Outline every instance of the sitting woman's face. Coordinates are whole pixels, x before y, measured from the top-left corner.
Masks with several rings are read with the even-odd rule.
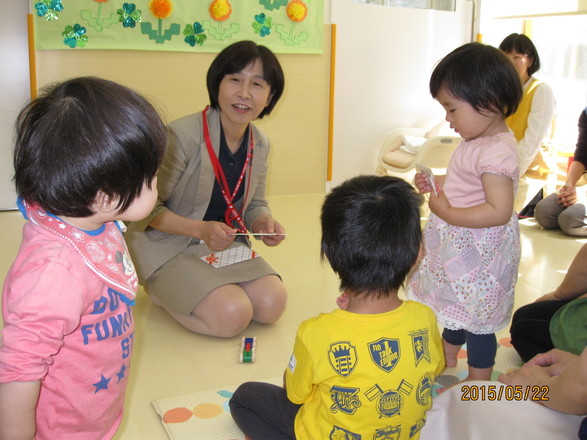
[[[260,114],[270,102],[272,97],[271,86],[264,78],[263,64],[259,58],[244,67],[240,72],[225,75],[221,81],[218,96],[218,101],[221,112],[224,118],[235,124],[246,126],[250,122],[256,120]]]
[[[533,58],[527,55],[513,51],[505,54],[511,59],[522,82],[525,83],[529,77],[528,73],[528,69],[532,66],[533,62]]]

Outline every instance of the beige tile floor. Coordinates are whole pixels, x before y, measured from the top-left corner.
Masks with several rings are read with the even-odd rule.
[[[133,361],[127,397],[126,414],[116,439],[133,440],[166,440],[167,436],[151,404],[153,400],[231,385],[250,380],[260,380],[280,376],[286,366],[298,324],[306,318],[334,308],[338,290],[338,282],[331,270],[319,261],[319,215],[323,194],[300,195],[272,197],[270,201],[275,217],[283,223],[288,233],[287,239],[277,248],[269,248],[260,243],[255,247],[282,275],[289,292],[288,307],[282,318],[271,326],[252,324],[243,335],[257,337],[257,361],[253,364],[239,364],[238,359],[241,338],[219,339],[192,334],[175,323],[166,313],[152,305],[141,289],[138,296],[134,314],[136,329]],[[521,222],[523,252],[514,306],[518,307],[555,288],[563,277],[570,262],[585,240],[568,237],[557,231],[543,231],[530,219]],[[18,212],[1,212],[0,217],[0,279],[3,279],[18,249],[23,221]],[[505,329],[498,336],[508,335]]]

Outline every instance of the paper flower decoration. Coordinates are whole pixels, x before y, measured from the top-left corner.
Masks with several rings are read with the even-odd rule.
[[[141,16],[142,10],[136,9],[136,5],[133,3],[124,3],[122,8],[117,10],[119,16],[119,20],[125,28],[134,28],[137,22],[141,22]]]
[[[253,28],[256,34],[257,33],[262,37],[268,36],[271,32],[272,25],[272,21],[271,17],[266,16],[266,15],[262,13],[254,16]]]
[[[171,1],[167,0],[153,0],[149,3],[149,7],[154,16],[160,19],[167,18],[171,14],[173,7]]]
[[[194,22],[193,26],[192,24],[187,24],[183,32],[184,36],[185,36],[184,41],[192,47],[198,46],[202,46],[205,41],[206,41],[207,37],[204,33],[204,30],[202,26],[199,22]]]
[[[288,0],[259,0],[259,4],[264,6],[267,10],[271,11],[272,10],[278,10],[281,6],[285,6],[288,4]]]
[[[157,19],[157,29],[153,29],[151,22],[141,22],[141,32],[149,37],[149,39],[153,40],[158,44],[162,44],[170,40],[175,35],[179,35],[181,32],[181,26],[177,23],[170,24],[168,29],[164,29],[163,20],[169,16],[172,13],[173,7],[171,0],[152,0],[149,4],[149,8],[152,13]]]
[[[39,17],[44,17],[47,21],[56,20],[59,18],[59,13],[65,8],[62,4],[61,0],[42,0],[35,4],[35,8]]]
[[[227,20],[230,16],[232,12],[232,6],[228,0],[215,0],[210,4],[209,11],[210,15],[214,20],[219,22]]]
[[[64,43],[71,48],[80,47],[84,47],[89,38],[85,34],[87,29],[78,24],[73,25],[75,26],[68,25],[62,33],[62,35],[64,38]]]
[[[305,3],[301,0],[291,0],[286,8],[286,14],[292,21],[297,22],[301,22],[307,17],[308,9]]]

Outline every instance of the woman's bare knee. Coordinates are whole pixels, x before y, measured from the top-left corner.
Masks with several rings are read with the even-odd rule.
[[[205,322],[210,331],[210,334],[221,337],[233,337],[243,332],[248,326],[253,318],[253,306],[244,291],[238,285],[226,285],[218,288],[209,293],[196,307],[192,312],[193,316]]]
[[[261,323],[268,324],[272,323],[278,320],[285,310],[287,299],[287,292],[280,278],[274,275],[270,275],[253,281],[241,284],[244,290],[245,290],[253,306],[253,320]]]

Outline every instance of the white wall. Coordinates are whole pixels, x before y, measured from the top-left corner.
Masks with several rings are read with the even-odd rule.
[[[471,41],[471,26],[472,4],[471,0],[457,0],[456,12],[438,11],[370,5],[353,4],[352,0],[336,0],[331,2],[331,22],[337,25],[335,102],[334,107],[334,151],[332,180],[328,186],[333,186],[350,177],[360,174],[374,174],[377,163],[377,154],[386,134],[395,126],[411,126],[429,129],[443,120],[444,114],[439,104],[430,97],[428,90],[429,77],[437,61],[453,49],[462,44]]]
[[[12,180],[14,172],[12,161],[12,146],[14,121],[20,109],[30,97],[29,82],[27,30],[27,15],[29,11],[27,1],[19,1],[3,2],[5,19],[0,29],[0,51],[2,58],[0,72],[0,204],[0,210],[15,208],[16,194]]]
[[[332,184],[336,184],[347,178],[358,174],[375,172],[377,156],[381,143],[390,129],[397,126],[413,126],[429,128],[444,118],[440,106],[428,96],[428,79],[434,64],[444,55],[457,46],[470,40],[471,0],[457,0],[456,12],[434,11],[406,8],[353,4],[351,0],[325,0],[325,22],[337,24],[336,81],[333,174]],[[0,30],[0,45],[3,55],[2,66],[11,66],[0,70],[0,167],[0,209],[13,206],[15,197],[12,181],[12,134],[14,119],[18,110],[29,99],[28,80],[28,58],[26,42],[26,26],[27,2],[22,1],[6,2],[5,12],[11,17]]]

